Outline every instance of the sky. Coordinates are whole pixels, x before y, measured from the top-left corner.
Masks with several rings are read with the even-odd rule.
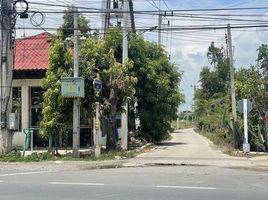
[[[185,0],[134,0],[134,11],[152,11],[165,10],[167,15],[162,17],[162,28],[167,29],[177,27],[198,27],[227,26],[228,23],[232,25],[245,25],[268,24],[268,9],[235,10],[213,11],[193,11],[194,9],[237,8],[245,8],[268,7],[268,0],[262,0]],[[208,47],[213,40],[216,46],[226,48],[225,39],[226,29],[218,30],[177,30],[162,31],[161,43],[170,56],[172,63],[183,73],[183,77],[180,86],[181,91],[185,94],[185,104],[180,106],[180,111],[187,110],[191,110],[193,102],[194,85],[200,86],[199,79],[199,73],[204,66],[210,66],[206,54]],[[30,13],[30,19],[18,19],[16,26],[17,28],[17,37],[28,36],[40,33],[46,30],[52,32],[62,24],[62,14],[58,14],[44,13],[47,11],[61,11],[65,9],[65,6],[73,4],[73,0],[28,0],[29,4],[29,10],[38,12],[35,14]],[[268,42],[268,28],[232,29],[232,38],[234,54],[235,68],[237,69],[255,64],[257,54],[256,49],[262,44]],[[158,15],[148,14],[135,14],[136,29],[149,29],[154,26],[158,26]],[[95,8],[100,10],[101,6],[101,0],[76,0],[75,3],[81,11]],[[93,29],[101,29],[101,14],[97,13],[88,13],[84,16],[89,19]],[[146,40],[158,42],[158,30],[142,32]],[[43,6],[35,4],[40,3],[52,4],[53,6],[49,5]],[[39,24],[43,22],[40,26],[34,26],[31,24]],[[171,16],[171,10],[177,10],[173,12],[173,16]],[[164,11],[160,13],[164,14]]]

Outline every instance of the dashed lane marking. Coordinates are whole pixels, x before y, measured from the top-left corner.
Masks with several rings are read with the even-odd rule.
[[[163,185],[159,185],[155,187],[160,188],[169,188],[173,189],[171,188],[176,189],[185,189],[200,190],[216,190],[216,188],[214,187],[199,187],[185,186],[173,186]]]
[[[16,173],[4,174],[0,174],[0,177],[17,176],[24,175],[42,174],[45,173],[52,173],[57,171],[38,171],[36,172],[26,172]]]
[[[71,185],[86,186],[104,186],[104,184],[102,183],[85,183],[71,182],[49,182],[49,184],[54,185]]]

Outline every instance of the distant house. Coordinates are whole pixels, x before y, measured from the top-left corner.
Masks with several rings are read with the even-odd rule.
[[[52,34],[45,32],[40,34],[33,36],[15,40],[14,53],[14,62],[12,90],[13,112],[19,112],[20,116],[20,128],[18,132],[15,132],[13,139],[13,145],[18,146],[22,146],[25,138],[23,131],[23,129],[31,127],[38,128],[42,117],[42,113],[43,91],[41,87],[41,80],[45,75],[48,65],[50,44],[48,42],[48,38]],[[92,124],[88,124],[81,127],[81,146],[88,146],[92,145]],[[35,133],[34,144],[36,146],[46,146],[48,142],[40,138],[37,133]]]
[[[41,80],[45,75],[46,71],[48,67],[48,62],[50,45],[47,41],[50,34],[46,32],[37,35],[20,39],[15,39],[14,52],[13,82],[12,84],[13,88],[12,92],[13,112],[20,112],[20,127],[19,132],[14,133],[13,142],[14,145],[21,146],[24,140],[24,133],[21,131],[25,128],[34,127],[38,127],[41,120],[42,104],[42,99],[43,91],[41,87]]]

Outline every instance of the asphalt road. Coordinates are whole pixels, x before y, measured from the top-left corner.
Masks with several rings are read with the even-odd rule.
[[[127,161],[124,168],[89,170],[80,166],[88,164],[83,162],[77,167],[64,163],[52,165],[47,163],[30,164],[0,165],[0,200],[78,200],[104,200],[108,199],[123,200],[138,200],[142,199],[147,200],[212,200],[266,200],[268,195],[268,171],[248,170],[240,168],[249,164],[249,160],[242,158],[234,158],[223,154],[208,141],[189,129],[172,134],[172,140],[162,143],[153,151],[141,154],[137,158]]]
[[[83,200],[87,199],[102,200],[106,199],[127,200],[136,200],[140,199],[153,200],[176,200],[180,199],[199,200],[225,200],[227,199],[256,200],[260,199],[267,200],[268,192],[267,188],[268,184],[268,174],[264,172],[258,172],[235,169],[222,168],[218,167],[182,166],[164,167],[142,167],[76,171],[34,171],[21,172],[9,171],[1,171],[0,178],[0,200],[45,200],[49,199],[58,200]]]
[[[194,165],[202,165],[213,166],[228,167],[232,166],[249,167],[253,164],[246,158],[240,157],[232,157],[222,153],[221,150],[216,147],[208,140],[202,136],[194,132],[193,129],[183,129],[175,132],[171,134],[172,138],[171,140],[162,143],[157,146],[155,150],[145,153],[141,154],[134,159],[131,160],[128,164],[128,166],[146,165],[155,164],[174,164],[181,165],[179,164]]]

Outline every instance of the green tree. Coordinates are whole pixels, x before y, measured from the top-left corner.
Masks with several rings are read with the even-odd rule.
[[[63,40],[68,37],[72,36],[74,32],[73,27],[74,29],[74,13],[75,11],[73,7],[69,7],[66,11],[64,11],[63,19],[64,21],[62,25],[60,27],[58,31]],[[88,20],[82,15],[78,14],[78,28],[82,36],[83,35],[88,35],[90,31],[89,20]]]
[[[214,45],[213,41],[208,48],[207,56],[212,68],[207,67],[203,67],[200,73],[200,79],[201,87],[195,91],[195,111],[197,118],[197,124],[200,129],[212,132],[217,143],[220,144],[224,143],[228,144],[232,143],[232,136],[228,130],[228,124],[231,118],[230,111],[230,103],[228,91],[229,81],[229,72],[228,59],[224,56],[222,48],[219,48]]]
[[[137,116],[141,122],[141,130],[142,136],[146,138],[149,141],[160,141],[167,138],[169,133],[171,130],[171,121],[175,119],[177,111],[178,105],[184,101],[184,97],[178,89],[182,74],[178,72],[174,65],[169,60],[165,51],[155,43],[146,41],[140,36],[134,35],[131,39],[129,52],[129,56],[134,62],[133,72],[138,79],[138,83],[136,86],[136,95],[138,102],[137,110],[138,110]]]
[[[44,96],[43,108],[42,112],[43,116],[40,126],[40,131],[43,136],[48,137],[53,137],[53,138],[62,134],[66,133],[67,128],[70,121],[70,115],[65,115],[61,114],[70,112],[70,102],[69,102],[61,96],[61,83],[60,78],[63,76],[69,76],[72,72],[71,68],[73,64],[71,55],[68,52],[64,44],[60,40],[56,40],[51,48],[50,52],[49,61],[49,66],[46,73],[46,77],[42,81],[42,86],[45,91]]]
[[[256,59],[259,68],[265,72],[266,74],[268,70],[268,46],[267,44],[263,44],[257,49],[258,53],[257,60]]]
[[[115,59],[115,51],[112,47],[113,42],[111,37],[106,37],[102,40],[98,40],[94,38],[89,38],[82,44],[81,49],[81,57],[83,69],[84,75],[93,77],[94,71],[98,71],[101,77],[103,84],[103,90],[99,100],[103,106],[102,107],[102,115],[107,116],[108,120],[108,132],[106,145],[108,150],[116,149],[115,133],[116,113],[123,111],[123,107],[128,99],[128,97],[132,97],[135,91],[134,86],[138,80],[131,74],[130,70],[133,64],[132,62],[129,62],[125,65],[123,65]],[[95,100],[95,97],[91,98]]]
[[[68,133],[68,129],[72,126],[72,117],[71,113],[72,103],[69,99],[66,99],[61,96],[61,83],[60,78],[65,77],[72,76],[73,60],[73,56],[64,39],[73,33],[73,12],[72,8],[68,8],[63,17],[64,21],[63,25],[59,29],[57,34],[53,35],[50,39],[51,46],[49,58],[49,66],[47,70],[45,78],[42,81],[42,87],[45,89],[44,96],[43,108],[42,112],[43,116],[40,126],[40,130],[41,134],[45,137],[51,137],[55,138],[61,135]],[[79,23],[79,26],[83,33],[87,33],[89,30],[88,20],[86,20],[83,16],[79,15],[78,19]],[[87,103],[91,101],[82,101],[82,104],[88,106],[85,110],[83,105],[82,107],[81,112],[84,120],[89,114],[88,114],[91,110]],[[92,99],[88,94],[85,99]],[[90,86],[92,85],[90,82]]]
[[[221,50],[211,44],[208,50],[208,55],[213,62],[212,69],[206,67],[201,71],[200,76],[201,88],[196,91],[195,96],[196,100],[195,111],[198,118],[198,123],[199,127],[211,133],[208,135],[215,141],[220,144],[224,143],[227,145],[234,142],[233,136],[231,131],[228,131],[229,127],[228,125],[231,120],[231,107],[229,94],[227,92],[227,86],[229,85],[228,74],[229,69],[227,64],[228,60],[221,54]],[[235,74],[236,99],[248,99],[252,101],[254,106],[252,111],[248,114],[249,126],[249,140],[252,150],[259,151],[267,150],[267,144],[264,144],[262,140],[265,134],[265,130],[263,117],[268,108],[268,94],[267,73],[268,49],[267,45],[262,44],[258,49],[257,65],[244,69],[239,69]],[[243,118],[242,114],[238,114],[238,132],[243,133]],[[243,139],[242,134],[240,135],[236,135],[236,140],[237,144],[241,144]]]

